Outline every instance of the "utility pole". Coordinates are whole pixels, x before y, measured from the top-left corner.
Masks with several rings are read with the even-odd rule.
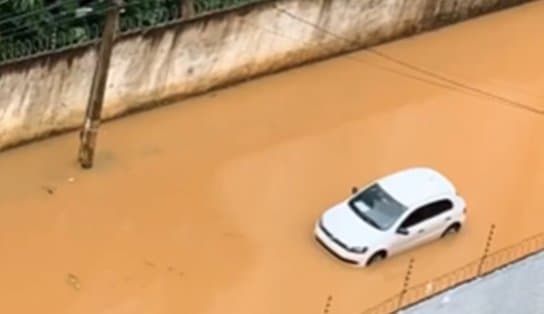
[[[84,122],[84,126],[80,134],[80,138],[79,161],[82,168],[87,169],[92,168],[97,135],[100,123],[108,72],[115,35],[117,28],[122,0],[112,0],[113,6],[107,13],[103,31],[97,63],[94,74]]]
[[[180,7],[181,12],[180,17],[183,19],[187,19],[192,17],[195,15],[194,0],[181,0]]]

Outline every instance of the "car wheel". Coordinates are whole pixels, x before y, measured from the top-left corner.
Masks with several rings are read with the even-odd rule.
[[[446,236],[451,234],[458,233],[461,227],[462,226],[458,223],[453,223],[455,224],[450,225],[443,233],[441,236],[442,238],[446,237]]]
[[[385,251],[381,251],[377,252],[369,258],[369,259],[366,264],[368,266],[372,265],[376,263],[385,259],[387,254],[386,253]]]

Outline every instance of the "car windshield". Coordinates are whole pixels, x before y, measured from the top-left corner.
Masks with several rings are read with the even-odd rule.
[[[355,213],[362,219],[379,230],[388,230],[406,210],[407,208],[396,200],[383,189],[378,183],[372,185],[351,199],[348,204]]]

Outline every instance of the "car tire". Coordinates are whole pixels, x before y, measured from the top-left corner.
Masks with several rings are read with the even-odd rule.
[[[370,266],[378,262],[383,260],[387,257],[387,253],[386,252],[382,250],[375,253],[369,258],[366,264],[366,266]]]
[[[447,236],[448,235],[460,232],[461,226],[459,223],[455,223],[451,225],[442,233],[441,238],[443,238]]]

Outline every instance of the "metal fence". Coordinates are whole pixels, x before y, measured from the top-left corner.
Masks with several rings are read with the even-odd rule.
[[[494,252],[490,254],[484,254],[484,256],[448,273],[425,282],[419,284],[397,294],[377,305],[362,312],[362,314],[387,314],[392,313],[416,304],[454,287],[490,273],[506,266],[512,263],[544,250],[544,233],[542,233],[524,240],[514,245]]]
[[[75,47],[82,46],[95,42],[101,37],[103,23],[107,8],[93,11],[78,16],[66,16],[59,14],[48,24],[43,27],[42,35],[37,36],[35,32],[26,29],[22,26],[12,27],[9,32],[0,30],[0,65],[6,63],[26,58]],[[182,0],[180,0],[168,6],[149,8],[138,6],[138,2],[127,1],[122,10],[119,23],[119,30],[121,34],[131,33],[193,18],[235,8],[264,0],[188,0],[190,14],[182,11],[188,7],[182,8]],[[16,16],[8,18],[16,19]]]

